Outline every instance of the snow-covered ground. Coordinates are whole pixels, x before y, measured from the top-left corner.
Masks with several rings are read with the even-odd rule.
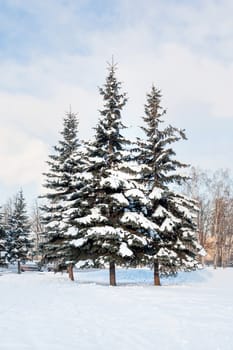
[[[26,272],[20,275],[2,272],[0,276],[0,350],[87,350],[91,349],[112,350],[172,350],[221,350],[233,350],[233,268],[223,269],[218,270],[208,269],[191,273],[182,273],[178,277],[162,281],[164,287],[155,287],[151,285],[152,275],[151,270],[117,270],[118,287],[108,287],[108,271],[81,272],[76,274],[77,282],[72,283],[67,278],[66,274],[62,275],[45,272]]]

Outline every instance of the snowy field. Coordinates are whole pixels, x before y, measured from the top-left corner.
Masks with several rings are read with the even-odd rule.
[[[178,277],[162,281],[164,287],[155,287],[151,285],[152,275],[151,270],[117,270],[118,287],[108,287],[108,271],[81,272],[76,274],[77,281],[73,283],[68,280],[66,275],[43,272],[26,272],[21,275],[4,272],[0,273],[0,350],[87,350],[91,349],[112,350],[171,350],[221,350],[233,350],[233,268],[215,270],[208,269],[191,273],[182,273]]]

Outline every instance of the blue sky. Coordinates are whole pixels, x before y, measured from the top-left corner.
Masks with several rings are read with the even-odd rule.
[[[45,169],[45,162],[49,153],[58,140],[64,114],[71,104],[74,111],[78,112],[80,121],[80,137],[85,138],[91,136],[98,117],[97,109],[102,105],[97,88],[104,82],[106,71],[106,61],[111,60],[112,53],[119,64],[118,75],[123,84],[123,89],[128,92],[129,100],[123,116],[126,124],[130,126],[129,134],[133,135],[138,132],[137,126],[141,124],[146,93],[153,83],[163,91],[163,105],[167,110],[167,122],[186,129],[188,140],[177,145],[178,158],[193,165],[209,169],[228,168],[233,169],[231,151],[233,147],[232,131],[233,125],[232,93],[233,89],[233,24],[232,20],[233,2],[228,0],[183,1],[171,0],[117,0],[113,1],[87,0],[0,0],[0,112],[1,118],[0,141],[0,162],[5,165],[0,172],[1,204],[14,194],[17,189],[22,187],[29,202],[41,192],[42,173]]]

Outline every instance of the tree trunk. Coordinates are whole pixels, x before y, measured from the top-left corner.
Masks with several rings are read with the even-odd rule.
[[[217,269],[217,254],[215,251],[214,260],[214,269]]]
[[[110,285],[112,286],[116,286],[116,279],[115,266],[115,262],[110,262],[109,269]]]
[[[154,263],[154,284],[155,286],[159,286],[161,285],[160,281],[159,270],[159,265],[157,260],[155,260]]]
[[[68,271],[69,277],[71,281],[74,281],[73,266],[71,263],[68,267]]]
[[[21,268],[20,261],[18,261],[17,264],[17,273],[20,274],[21,272]]]
[[[223,263],[222,248],[222,241],[219,249],[218,265],[218,267],[223,267]]]
[[[201,260],[200,258],[202,266],[204,267],[205,265],[205,256],[201,256]]]

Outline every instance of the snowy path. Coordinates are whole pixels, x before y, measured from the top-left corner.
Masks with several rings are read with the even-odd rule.
[[[19,276],[15,274],[7,274],[0,276],[0,350],[87,350],[91,349],[112,350],[155,350],[198,350],[233,350],[232,336],[233,316],[233,269],[215,271],[211,270],[181,275],[177,280],[163,281],[168,284],[177,283],[161,287],[155,287],[148,285],[148,279],[152,273],[147,271],[120,271],[118,280],[123,283],[127,281],[128,276],[136,282],[144,281],[144,285],[123,285],[115,288],[93,283],[89,285],[86,281],[92,279],[103,283],[108,275],[104,272],[78,273],[81,283],[72,283],[68,281],[66,276],[56,275],[52,273],[25,273]]]

